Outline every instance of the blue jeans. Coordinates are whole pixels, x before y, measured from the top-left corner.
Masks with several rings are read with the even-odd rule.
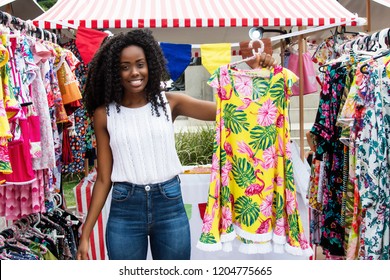
[[[116,260],[143,260],[147,258],[148,244],[148,235],[150,240],[151,251],[153,259],[160,260],[186,260],[190,259],[191,251],[191,244],[189,222],[183,204],[179,177],[177,176],[163,183],[144,185],[139,185],[123,182],[118,182],[114,183],[112,191],[112,199],[109,217],[106,230],[106,240],[109,259]]]

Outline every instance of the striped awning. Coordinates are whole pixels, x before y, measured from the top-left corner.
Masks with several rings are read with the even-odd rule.
[[[152,0],[59,0],[52,8],[34,20],[34,25],[47,29],[56,29],[67,28],[66,24],[76,26],[81,26],[89,28],[168,28],[203,27],[241,27],[264,26],[320,26],[348,21],[350,25],[359,25],[356,21],[350,22],[357,19],[357,15],[352,13],[346,9],[335,0],[301,0],[297,1],[285,0]]]

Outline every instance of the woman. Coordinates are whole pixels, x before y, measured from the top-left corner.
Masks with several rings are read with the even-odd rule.
[[[160,82],[168,76],[164,57],[158,43],[149,30],[135,30],[118,34],[105,41],[90,64],[84,96],[84,102],[87,112],[92,115],[97,144],[97,158],[98,172],[87,217],[84,224],[76,259],[87,259],[90,234],[112,187],[112,201],[106,229],[106,241],[109,259],[146,259],[148,248],[148,236],[150,240],[152,259],[190,259],[191,252],[189,224],[181,197],[180,182],[178,175],[182,170],[175,148],[173,122],[177,116],[181,115],[201,120],[215,121],[216,105],[212,102],[199,100],[183,94],[166,93],[160,89]],[[269,55],[262,54],[252,61],[252,66],[272,66],[275,60]]]

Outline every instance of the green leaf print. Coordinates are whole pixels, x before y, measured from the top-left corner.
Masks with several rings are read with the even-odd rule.
[[[295,192],[296,188],[295,189],[294,179],[293,170],[292,161],[288,159],[286,161],[286,168],[285,179],[286,189],[290,190],[291,192]]]
[[[202,233],[200,237],[200,241],[203,243],[209,244],[213,244],[217,243],[215,238],[213,234],[209,233]]]
[[[258,203],[254,202],[253,202],[251,198],[245,196],[241,196],[234,202],[235,212],[237,215],[235,218],[242,224],[246,226],[250,226],[258,219],[260,212],[260,208]]]
[[[273,202],[273,205],[276,211],[275,216],[276,220],[283,218],[284,205],[284,201],[282,196],[277,192],[275,192],[275,198]]]
[[[231,130],[231,132],[236,134],[240,133],[243,129],[248,131],[249,124],[247,121],[247,114],[242,111],[238,110],[237,112],[237,106],[232,104],[228,104],[224,109],[224,120],[225,126],[226,128]]]
[[[222,166],[226,164],[227,156],[227,154],[225,150],[223,149],[220,154],[220,165]]]
[[[234,177],[235,182],[237,183],[239,187],[244,188],[248,187],[251,184],[256,180],[253,165],[249,163],[246,159],[241,158],[237,158],[237,156],[233,156],[233,162],[232,173]]]
[[[256,152],[259,150],[264,150],[268,148],[274,144],[277,136],[277,131],[275,125],[271,125],[265,127],[261,126],[257,126],[252,129],[250,133],[250,138],[254,140],[248,144],[253,148]]]
[[[229,201],[230,195],[230,190],[228,186],[225,186],[221,188],[221,203],[222,205],[226,205]]]
[[[232,223],[226,230],[226,232],[227,234],[233,232],[234,230]]]
[[[286,100],[284,92],[284,83],[283,79],[279,79],[279,80],[272,84],[270,90],[271,96],[273,100],[274,98],[274,102],[276,106],[285,109],[286,107]]]
[[[296,212],[288,216],[289,232],[290,232],[289,234],[294,240],[298,240],[299,234],[298,220],[299,218],[297,212],[295,211]]]
[[[10,163],[6,162],[0,161],[0,170],[10,170],[11,168]]]
[[[253,85],[252,100],[256,100],[265,95],[269,89],[269,84],[270,86],[269,80],[259,77],[257,77],[253,79]]]

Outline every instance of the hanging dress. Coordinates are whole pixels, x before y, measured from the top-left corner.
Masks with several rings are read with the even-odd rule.
[[[298,210],[296,191],[292,168],[288,114],[288,106],[292,85],[296,80],[296,76],[290,71],[279,66],[270,71],[265,69],[245,70],[238,70],[228,66],[219,67],[210,79],[208,84],[217,89],[216,99],[217,103],[216,130],[208,201],[204,216],[201,236],[197,246],[200,250],[213,251],[222,249],[226,251],[232,250],[231,242],[237,237],[242,241],[239,250],[244,253],[267,253],[273,251],[281,253],[286,252],[296,255],[313,255],[312,250],[306,239]]]

